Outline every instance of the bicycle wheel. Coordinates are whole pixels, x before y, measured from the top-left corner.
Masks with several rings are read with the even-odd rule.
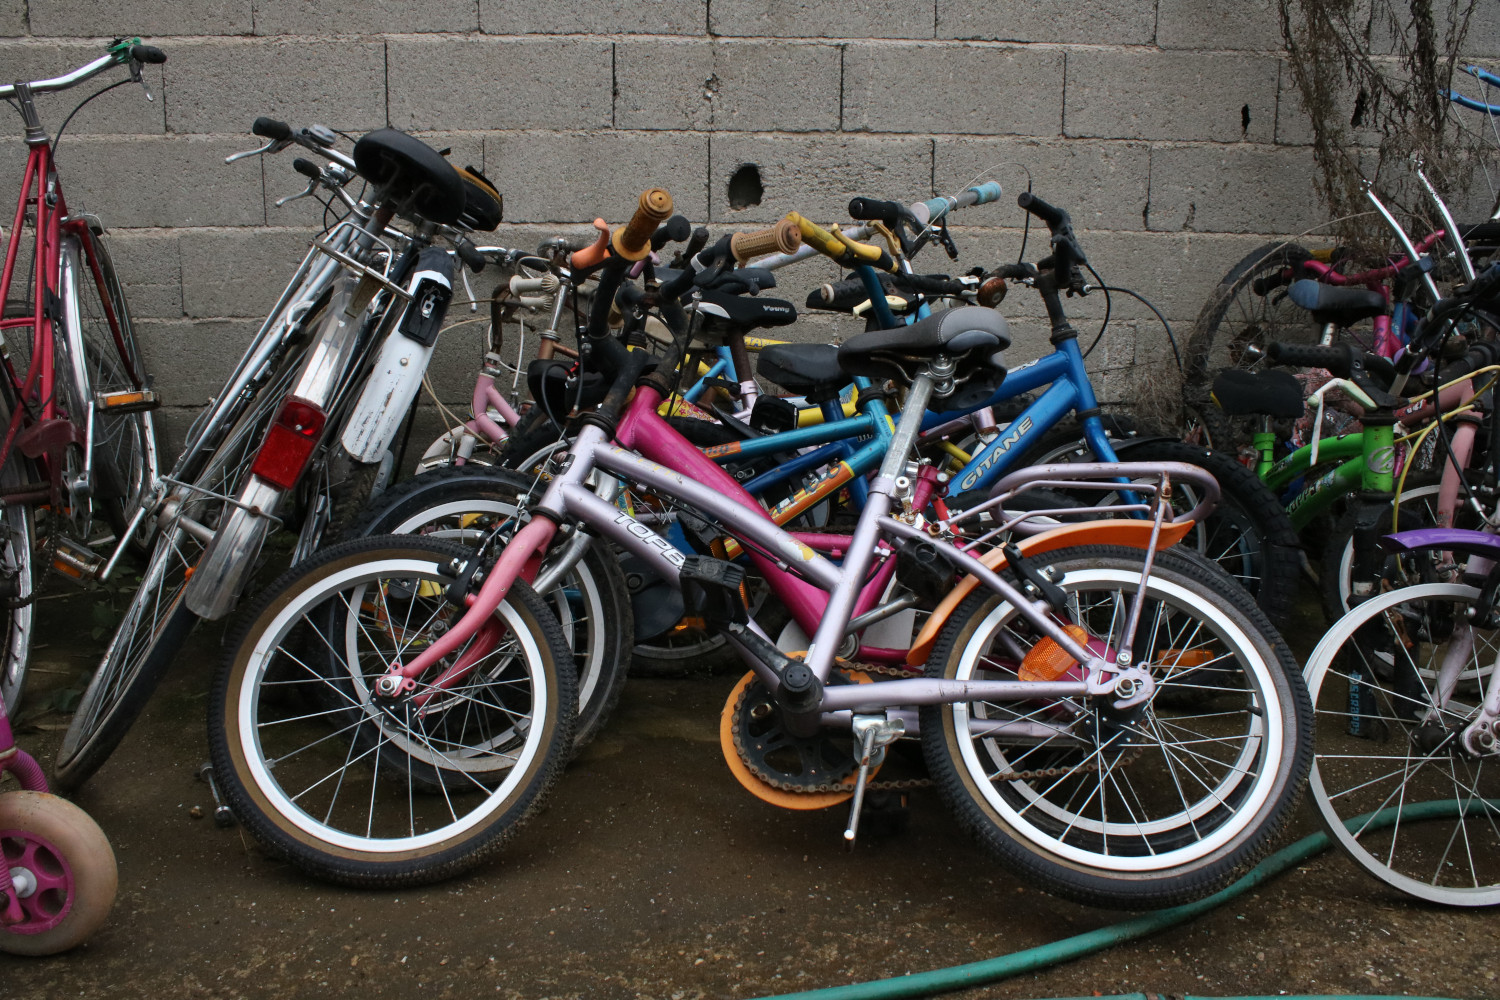
[[[101,231],[91,231],[88,239],[66,235],[60,246],[60,292],[66,337],[59,339],[58,378],[68,385],[69,417],[80,424],[92,417],[91,501],[118,535],[153,488],[158,473],[151,411],[122,411],[117,407],[101,407],[97,401],[115,394],[143,391],[146,375],[136,344],[128,306]],[[82,537],[87,540],[90,533],[85,523]],[[63,375],[71,363],[72,379]]]
[[[1480,711],[1482,696],[1474,687],[1457,684],[1444,696],[1436,678],[1450,653],[1463,675],[1490,668],[1500,653],[1500,632],[1472,627],[1465,616],[1480,592],[1459,584],[1427,583],[1385,592],[1357,606],[1330,629],[1307,661],[1307,679],[1315,711],[1317,744],[1310,784],[1313,799],[1331,836],[1357,864],[1385,883],[1423,900],[1457,906],[1485,906],[1500,903],[1500,755],[1468,753],[1458,736]]]
[[[78,945],[103,924],[110,911],[119,885],[114,853],[100,828],[81,808],[54,795],[32,791],[12,791],[0,796],[0,863],[8,867],[13,882],[20,888],[21,923],[0,928],[0,952],[31,956],[56,954]]]
[[[607,543],[592,543],[576,566],[549,592],[541,595],[557,618],[577,665],[579,714],[574,736],[574,751],[590,743],[618,704],[629,668],[634,624],[624,578],[617,559]],[[513,521],[513,531],[527,518],[518,501],[532,492],[533,480],[509,470],[469,466],[431,470],[388,490],[349,530],[350,538],[387,534],[413,534],[464,544],[475,544],[498,524]]]
[[[5,504],[0,509],[0,580],[19,606],[0,607],[0,698],[13,718],[18,709],[24,688],[31,644],[34,604],[28,599],[33,595],[36,576],[33,567],[34,544],[31,510],[22,504]],[[8,460],[0,476],[0,486],[15,486],[24,481],[19,455]]]
[[[373,682],[395,660],[427,645],[462,613],[447,598],[444,568],[465,549],[412,535],[353,540],[327,549],[282,576],[253,610],[220,664],[210,701],[209,732],[213,763],[231,807],[253,836],[306,872],[330,881],[357,886],[415,885],[451,876],[486,859],[535,810],[568,759],[577,702],[570,650],[544,601],[518,580],[496,613],[497,631],[485,652],[472,639],[444,663],[469,656],[472,670],[442,688],[420,678],[413,693],[391,701],[373,697]]]
[[[54,783],[63,790],[76,789],[102,765],[128,731],[198,619],[181,599],[188,578],[212,535],[225,504],[218,497],[233,495],[253,462],[258,447],[297,369],[298,353],[284,358],[276,373],[251,397],[240,396],[231,403],[241,410],[217,444],[202,443],[208,457],[189,487],[177,487],[168,495],[156,519],[160,526],[150,557],[121,620],[77,706],[53,763]]]
[[[1207,402],[1215,374],[1227,367],[1255,370],[1264,364],[1263,351],[1273,341],[1312,342],[1319,332],[1309,313],[1288,300],[1287,288],[1301,273],[1300,265],[1312,257],[1310,250],[1296,244],[1273,242],[1257,247],[1235,264],[1218,284],[1197,315],[1184,350],[1184,401],[1190,404]]]
[[[1158,554],[1132,645],[1135,663],[1150,665],[1158,689],[1150,702],[1122,714],[1100,699],[1037,699],[1020,703],[979,701],[923,707],[921,721],[924,756],[942,794],[965,827],[1011,868],[1047,890],[1092,905],[1132,908],[1161,907],[1202,897],[1223,886],[1262,854],[1289,819],[1311,755],[1308,699],[1293,657],[1258,607],[1203,559],[1168,551]],[[946,624],[928,661],[927,676],[954,680],[1015,680],[1032,659],[1056,659],[1031,625],[997,595],[985,591],[971,596]],[[1088,633],[1091,648],[1110,658],[1140,582],[1141,553],[1112,546],[1085,546],[1048,553],[1045,570],[1068,596],[1067,619]],[[1013,736],[1001,730],[1005,723],[1021,723]]]

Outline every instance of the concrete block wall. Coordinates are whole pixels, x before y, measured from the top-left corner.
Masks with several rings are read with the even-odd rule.
[[[98,98],[73,119],[58,153],[71,205],[99,213],[114,230],[116,252],[159,386],[180,420],[213,393],[291,273],[322,213],[307,200],[277,210],[272,202],[303,187],[288,157],[224,165],[224,155],[256,145],[247,128],[257,114],[356,132],[387,124],[416,132],[487,172],[505,194],[507,218],[497,242],[528,248],[546,236],[577,229],[597,214],[621,221],[644,186],[669,187],[680,211],[718,231],[763,225],[793,209],[825,222],[838,221],[851,194],[915,200],[992,177],[1008,190],[1001,203],[964,212],[955,229],[964,267],[1016,258],[1023,234],[1013,195],[1026,188],[1072,212],[1084,246],[1102,277],[1153,299],[1183,337],[1207,293],[1232,263],[1264,240],[1318,225],[1308,130],[1288,77],[1271,0],[1125,0],[1060,6],[1021,0],[167,0],[0,0],[0,78],[45,77],[90,59],[110,35],[138,33],[168,52],[169,62],[146,73],[155,101],[129,85]],[[1092,362],[1104,376],[1105,396],[1126,397],[1159,376],[1170,355],[1159,326],[1134,301],[1115,299],[1116,323]],[[465,403],[479,355],[478,326],[445,337],[433,371],[442,396]],[[1045,349],[1035,298],[1018,288],[1004,306],[1018,331],[1017,362]],[[1500,62],[1500,3],[1484,1],[1477,11],[1467,54]],[[784,294],[795,301],[834,272],[817,261],[783,274]],[[8,118],[11,141],[0,150],[0,179],[11,183],[24,160],[18,120]],[[757,205],[730,199],[729,179],[752,164],[764,190]],[[853,331],[828,317],[810,317],[795,334],[816,339]],[[54,129],[84,90],[44,100],[43,117]],[[1071,302],[1079,318],[1098,318],[1101,301]],[[1044,241],[1033,227],[1026,255],[1040,257]],[[934,249],[923,263],[947,265]]]

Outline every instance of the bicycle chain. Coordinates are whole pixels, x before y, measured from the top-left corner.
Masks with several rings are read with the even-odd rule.
[[[741,761],[759,780],[778,790],[803,794],[838,792],[852,792],[851,786],[840,783],[800,784],[780,780],[762,771],[747,756],[739,721],[741,705],[753,684],[743,688],[732,710],[731,733],[735,749]],[[1091,764],[1082,764],[1071,767],[1054,767],[1004,772],[993,776],[994,780],[1009,781],[1023,781],[1041,778],[1060,778],[1090,770],[1097,771],[1104,769],[1103,758]],[[930,777],[885,781],[869,780],[866,784],[867,791],[881,790],[900,791],[931,787],[935,784]],[[835,664],[842,669],[901,678],[913,677],[911,672],[869,664],[853,664],[837,659]],[[1134,754],[1121,758],[1115,767],[1128,767],[1145,752],[1143,747]]]
[[[43,585],[55,571],[56,555],[59,533],[54,531],[48,533],[48,540],[43,556],[41,572],[35,575],[31,593],[25,597],[19,597],[0,601],[0,607],[10,611],[18,610],[35,602],[43,594]]]

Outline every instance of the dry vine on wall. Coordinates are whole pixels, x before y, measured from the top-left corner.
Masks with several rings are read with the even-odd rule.
[[[1410,166],[1419,157],[1435,187],[1450,201],[1465,194],[1479,147],[1480,133],[1461,121],[1448,97],[1477,0],[1277,0],[1290,72],[1312,125],[1318,191],[1335,222],[1333,233],[1345,246],[1375,248],[1388,244],[1390,232],[1370,213],[1363,186],[1368,179],[1377,194],[1400,215],[1432,224],[1431,211]]]

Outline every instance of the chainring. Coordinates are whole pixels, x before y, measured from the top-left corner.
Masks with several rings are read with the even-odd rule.
[[[851,800],[857,764],[849,731],[824,729],[811,738],[795,737],[782,728],[776,703],[754,672],[748,672],[731,691],[721,715],[721,748],[732,773],[741,784],[755,796],[778,807],[797,810],[822,809]],[[839,669],[829,678],[832,684],[869,683],[871,679],[859,671]]]

